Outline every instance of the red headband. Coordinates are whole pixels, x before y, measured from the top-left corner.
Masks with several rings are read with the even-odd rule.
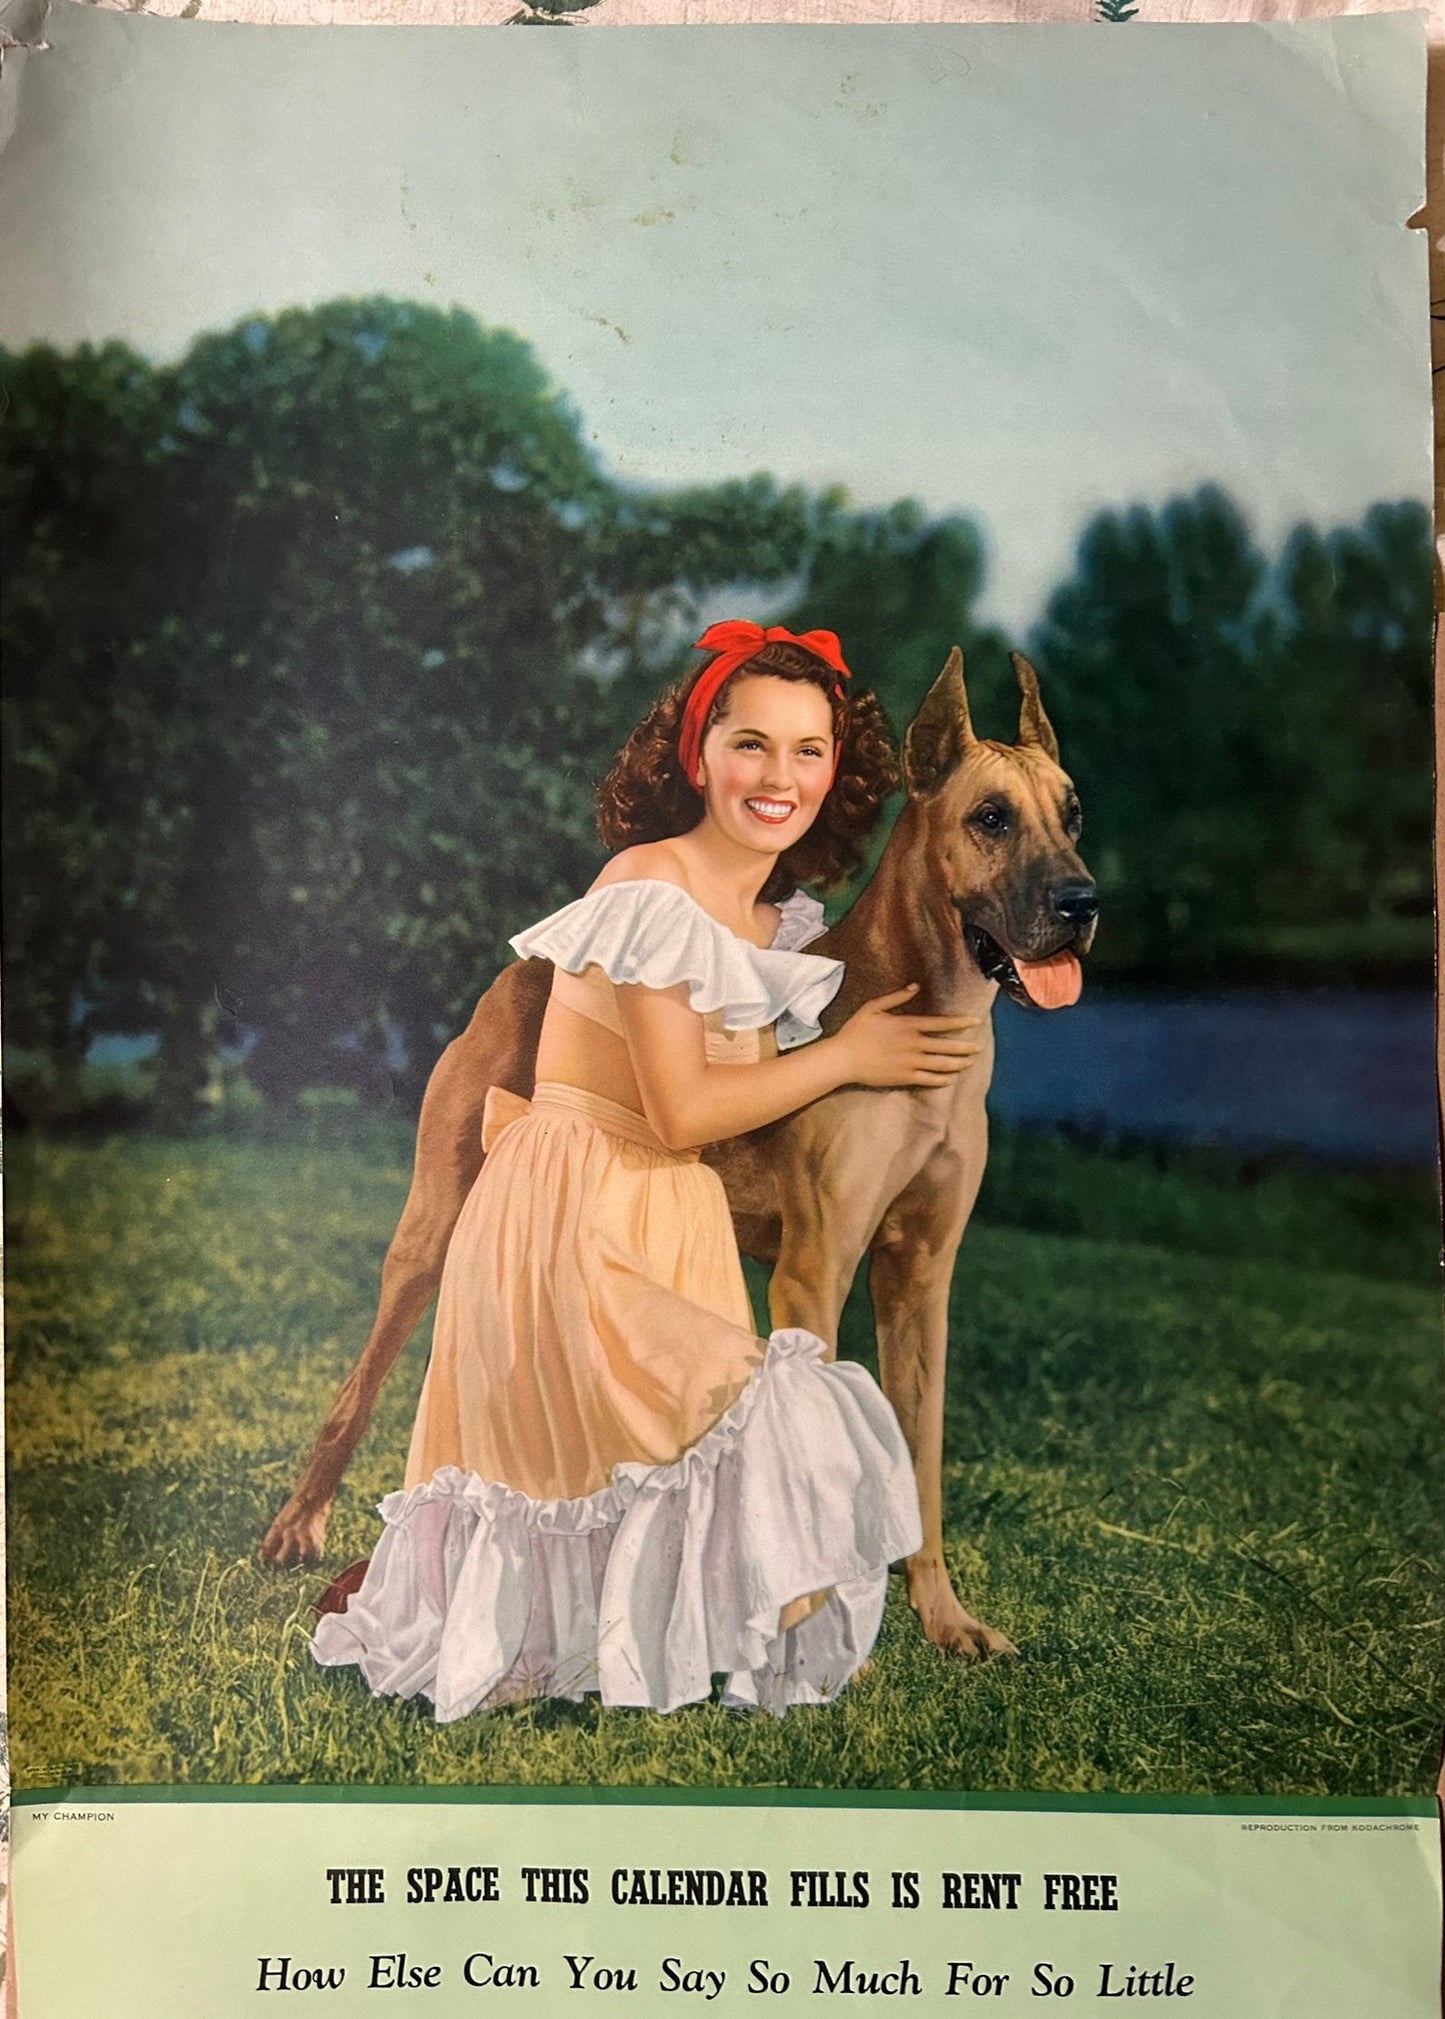
[[[679,735],[679,761],[685,777],[696,787],[701,745],[713,701],[730,675],[769,644],[779,642],[796,644],[826,664],[839,677],[834,683],[834,696],[842,700],[842,681],[852,677],[843,657],[839,640],[832,631],[818,630],[796,635],[782,626],[762,627],[744,620],[718,622],[707,629],[694,647],[719,655],[700,675],[685,704]],[[834,776],[841,753],[841,737],[835,746]]]

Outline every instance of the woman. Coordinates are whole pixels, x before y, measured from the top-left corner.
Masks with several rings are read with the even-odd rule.
[[[867,1657],[880,1624],[888,1563],[920,1546],[917,1502],[908,1455],[889,1405],[861,1367],[828,1363],[823,1341],[797,1329],[757,1339],[721,1182],[699,1159],[699,1146],[771,1123],[844,1084],[937,1086],[964,1068],[978,1049],[953,1018],[897,1015],[912,986],[865,1005],[834,1037],[820,1038],[819,1017],[841,983],[841,964],[801,951],[823,930],[821,905],[794,888],[799,877],[830,882],[853,866],[896,774],[876,700],[845,700],[846,668],[836,636],[724,623],[698,641],[715,656],[635,730],[599,793],[599,827],[615,853],[587,895],[515,938],[516,951],[555,963],[531,1103],[493,1090],[483,1131],[488,1157],[452,1235],[403,1490],[381,1504],[386,1529],[359,1592],[316,1630],[318,1661],[359,1664],[376,1693],[428,1694],[439,1722],[537,1693],[670,1710],[708,1696],[715,1672],[727,1675],[724,1701],[784,1710],[834,1697]]]

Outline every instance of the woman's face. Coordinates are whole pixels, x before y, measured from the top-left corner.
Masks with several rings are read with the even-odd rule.
[[[791,681],[768,675],[746,675],[735,680],[729,692],[727,713],[706,732],[700,756],[699,779],[709,817],[730,839],[759,852],[776,855],[800,840],[814,821],[831,786],[834,764],[832,709],[822,690],[808,681]]]

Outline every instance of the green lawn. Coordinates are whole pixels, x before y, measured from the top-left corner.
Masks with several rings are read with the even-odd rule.
[[[1439,1323],[1431,1186],[1097,1155],[1075,1144],[1004,1141],[960,1262],[953,1307],[946,1513],[951,1561],[966,1600],[1020,1643],[1021,1660],[967,1669],[924,1644],[895,1579],[874,1664],[836,1706],[775,1722],[703,1706],[674,1715],[535,1704],[438,1731],[422,1706],[372,1702],[355,1671],[319,1671],[307,1655],[311,1602],[336,1569],[373,1546],[375,1499],[396,1484],[426,1349],[414,1341],[346,1483],[322,1571],[263,1572],[253,1553],[366,1329],[380,1259],[406,1184],[407,1149],[399,1127],[318,1132],[307,1142],[22,1139],[8,1172],[11,1731],[16,1785],[150,1781],[601,1782],[1180,1792],[1420,1793],[1432,1785],[1440,1724]],[[845,1344],[866,1358],[867,1310],[855,1292]]]

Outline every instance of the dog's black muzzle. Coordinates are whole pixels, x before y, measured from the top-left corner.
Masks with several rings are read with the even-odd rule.
[[[1064,885],[1053,897],[1054,910],[1072,930],[1055,943],[1026,958],[1045,960],[1060,952],[1073,951],[1083,955],[1091,941],[1100,906],[1098,887],[1091,884]],[[1038,1008],[1024,987],[1014,963],[1014,957],[985,929],[959,915],[966,948],[985,979],[995,983],[1015,1002],[1033,1011]]]

